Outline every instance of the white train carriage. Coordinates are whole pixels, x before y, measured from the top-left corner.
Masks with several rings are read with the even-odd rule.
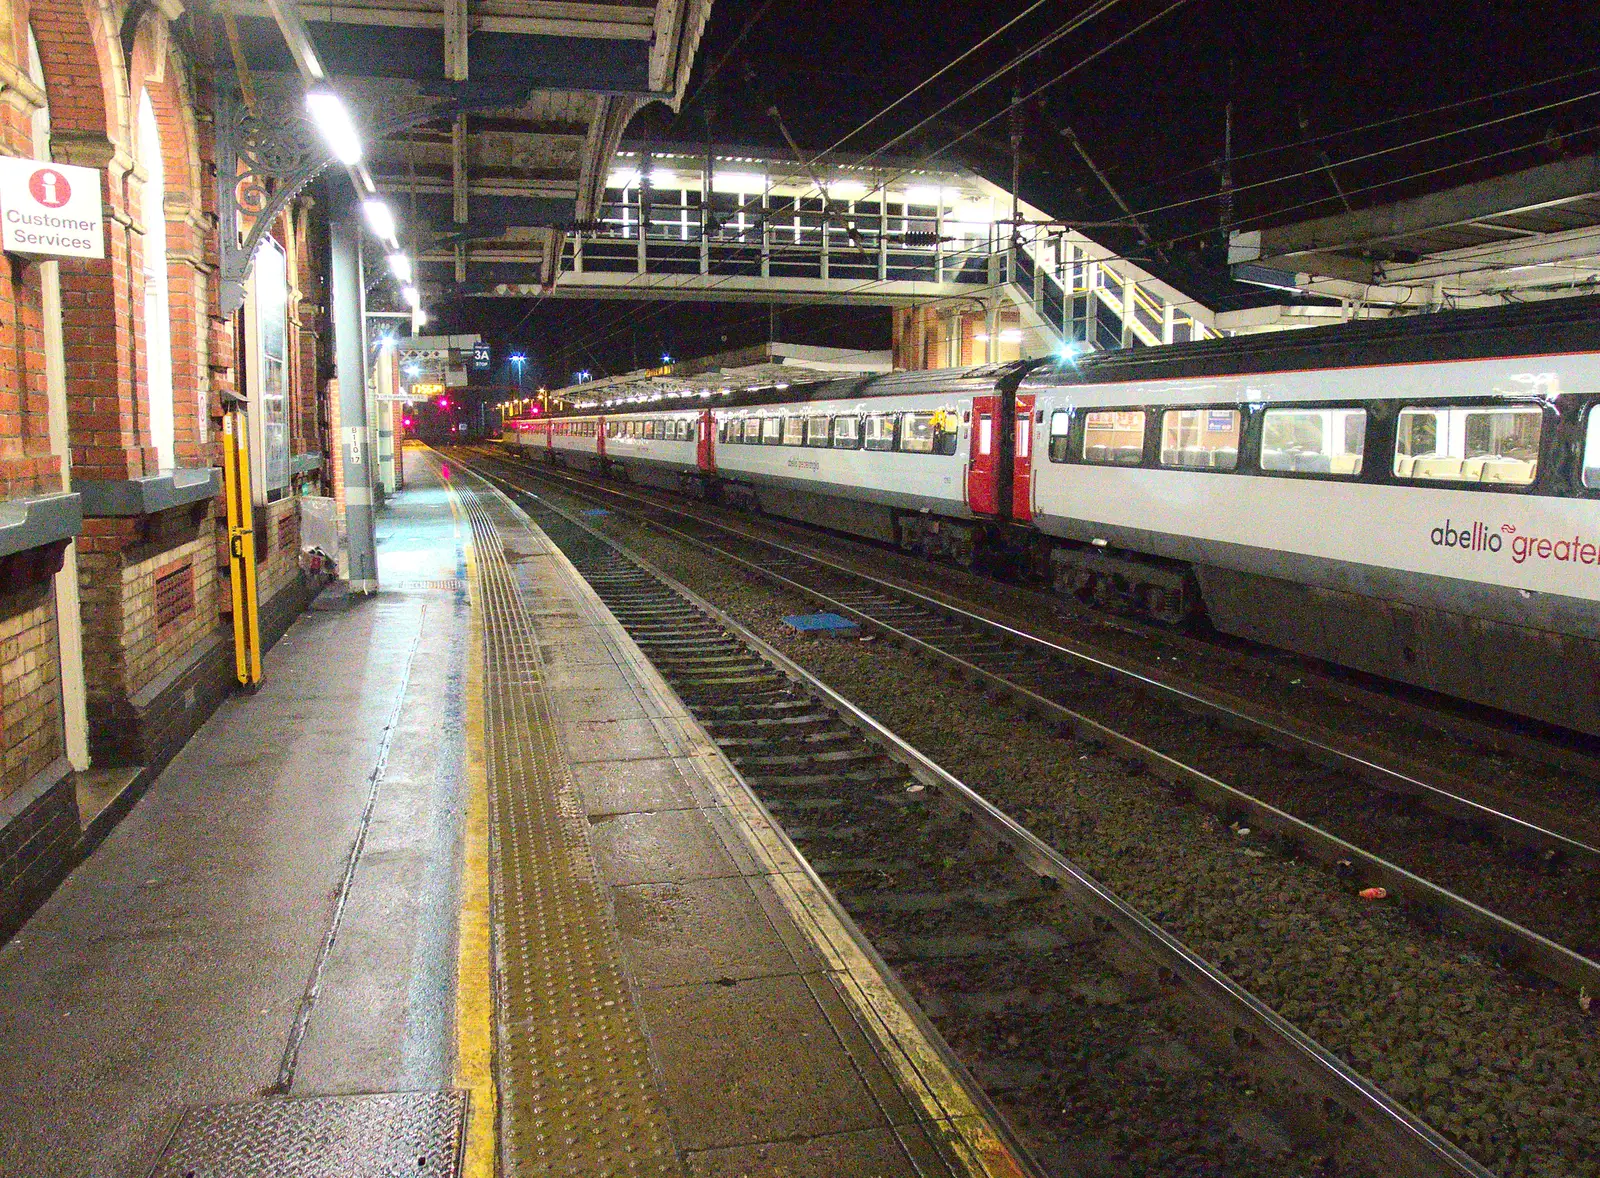
[[[1587,299],[1555,304],[1104,354],[1070,362],[914,373],[736,394],[730,404],[556,420],[514,439],[525,448],[543,443],[554,461],[578,454],[612,471],[969,563],[982,559],[1035,569],[1065,593],[1138,607],[1169,623],[1204,613],[1218,629],[1600,736],[1600,314]]]
[[[503,446],[526,459],[539,459],[592,472],[599,472],[604,466],[606,440],[603,430],[603,423],[595,419],[540,417],[514,418],[504,422],[501,441]]]
[[[767,512],[958,557],[969,557],[978,535],[965,521],[975,521],[992,509],[992,495],[981,473],[995,462],[1002,436],[992,392],[998,368],[948,374],[907,374],[864,381],[835,381],[805,389],[803,400],[743,406],[717,412],[716,468],[725,502],[746,502]]]
[[[1592,310],[1544,310],[1440,317],[1440,323],[1302,333],[1267,344],[1240,341],[1035,370],[1017,388],[1019,447],[1037,458],[1016,475],[1027,487],[1023,518],[1059,542],[1048,550],[1058,584],[1088,596],[1132,595],[1159,617],[1177,618],[1201,606],[1218,629],[1593,733],[1600,731],[1600,333]]]
[[[678,489],[693,490],[714,471],[712,421],[709,409],[674,409],[610,414],[600,418],[607,461],[613,470],[636,482]]]

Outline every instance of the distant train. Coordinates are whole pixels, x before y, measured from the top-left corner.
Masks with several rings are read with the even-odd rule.
[[[1217,629],[1600,736],[1600,304],[1584,299],[1093,355],[1070,361],[1012,364],[700,395],[697,403],[508,421],[505,444],[518,451],[873,538],[932,557],[1024,567],[1080,599],[1136,609],[1170,624],[1204,613]]]

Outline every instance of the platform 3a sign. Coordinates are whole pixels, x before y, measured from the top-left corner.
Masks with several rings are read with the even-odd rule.
[[[100,170],[29,159],[0,158],[0,250],[46,256],[96,258],[106,256]]]

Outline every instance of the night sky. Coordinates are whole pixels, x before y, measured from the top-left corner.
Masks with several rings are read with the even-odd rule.
[[[1048,1],[974,56],[839,148],[844,154],[873,152],[1075,17],[1099,14],[892,148],[892,157],[916,160],[940,151],[1006,187],[1010,173],[1010,118],[1005,115],[952,146],[958,136],[1008,107],[1014,84],[1026,95],[1099,50],[1104,54],[1026,102],[1020,115],[1023,196],[1074,223],[1114,220],[1122,214],[1061,133],[1068,125],[1150,231],[1154,248],[1128,229],[1095,227],[1084,231],[1217,309],[1263,301],[1262,291],[1227,280],[1222,227],[1293,221],[1408,196],[1600,148],[1600,9],[1590,4],[1509,0],[1312,4],[1257,0],[1126,0],[1089,4]],[[627,139],[705,142],[708,121],[716,143],[782,147],[767,108],[775,104],[804,149],[824,149],[1030,5],[1028,0],[992,4],[716,0],[684,108],[677,116],[659,104],[636,116]],[[648,305],[549,300],[472,300],[438,308],[441,330],[478,330],[504,351],[522,348],[530,357],[528,380],[564,384],[576,368],[603,374],[657,361],[663,350],[681,358],[765,340],[771,327],[767,307],[732,304]],[[889,315],[883,310],[778,307],[777,338],[797,342],[887,348]],[[1228,105],[1233,107],[1232,217],[1219,194]]]

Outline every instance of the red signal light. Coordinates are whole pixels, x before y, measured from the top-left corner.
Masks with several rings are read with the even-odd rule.
[[[449,406],[449,401],[447,397],[440,397],[439,406],[442,409],[447,409]]]

